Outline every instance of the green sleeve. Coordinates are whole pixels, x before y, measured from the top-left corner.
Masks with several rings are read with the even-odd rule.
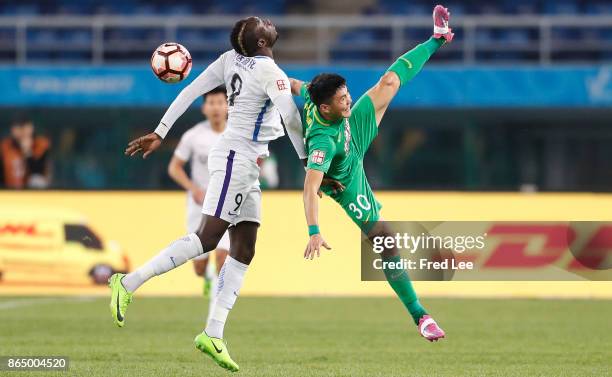
[[[392,71],[396,73],[400,79],[401,85],[403,85],[411,80],[420,72],[424,65],[435,52],[445,43],[443,38],[437,39],[432,37],[425,42],[418,45],[400,57],[389,67],[388,71]]]
[[[303,83],[300,89],[300,95],[305,101],[309,101],[310,99],[310,97],[308,91],[308,82],[303,82]]]
[[[308,140],[308,157],[307,168],[320,171],[327,173],[329,169],[335,153],[335,144],[330,136],[321,134],[314,136]]]

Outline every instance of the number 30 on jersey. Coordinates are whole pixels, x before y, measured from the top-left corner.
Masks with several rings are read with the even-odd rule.
[[[371,209],[371,205],[365,195],[359,194],[361,195],[357,195],[356,200],[357,205],[353,202],[349,203],[348,209],[351,211],[355,214],[356,219],[361,220],[363,217],[363,211],[368,211]]]

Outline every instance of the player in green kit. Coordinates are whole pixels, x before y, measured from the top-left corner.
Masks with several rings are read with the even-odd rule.
[[[292,93],[304,97],[304,134],[308,154],[307,171],[304,186],[304,205],[310,238],[303,257],[311,259],[319,255],[321,246],[330,249],[320,232],[318,225],[318,190],[322,191],[337,202],[368,238],[393,235],[383,222],[379,222],[381,205],[376,199],[368,182],[363,167],[363,158],[373,140],[377,135],[379,125],[389,104],[399,89],[405,85],[418,73],[429,58],[443,45],[452,40],[453,34],[448,26],[450,12],[439,4],[433,9],[434,33],[429,40],[417,46],[397,59],[377,83],[351,107],[352,101],[344,79],[336,74],[319,74],[309,84],[291,79]],[[411,315],[421,335],[431,341],[445,337],[444,332],[428,314],[419,301],[406,271],[385,269],[385,277]],[[396,249],[382,252],[383,260],[393,262],[401,260]],[[333,188],[322,183],[325,177],[325,183],[331,179],[339,182]]]

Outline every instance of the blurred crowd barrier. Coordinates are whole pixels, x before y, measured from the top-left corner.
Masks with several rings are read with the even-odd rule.
[[[58,191],[32,193],[0,192],[0,295],[103,295],[107,293],[105,279],[111,271],[130,270],[146,261],[173,240],[185,233],[185,195],[177,192],[77,192]],[[245,295],[322,296],[351,295],[390,295],[391,291],[385,282],[362,282],[360,276],[360,233],[338,206],[328,198],[321,199],[320,224],[322,232],[332,248],[315,261],[305,261],[302,256],[307,236],[300,191],[266,192],[263,197],[263,223],[260,229],[256,255],[241,292]],[[406,192],[380,192],[377,197],[383,205],[382,214],[386,220],[436,221],[467,220],[492,221],[611,221],[612,195],[604,194],[438,193]],[[417,288],[423,296],[478,297],[553,297],[612,298],[612,282],[582,281],[578,275],[574,281],[532,282],[416,282]],[[139,295],[197,295],[201,293],[201,283],[194,273],[191,264],[187,264],[161,277],[154,278],[140,289]],[[543,240],[535,239],[532,245],[536,250]],[[610,261],[612,247],[605,250]]]

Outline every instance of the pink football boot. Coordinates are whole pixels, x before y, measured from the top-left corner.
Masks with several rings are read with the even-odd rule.
[[[421,335],[425,338],[431,342],[436,341],[441,338],[445,338],[445,333],[437,324],[433,318],[428,315],[424,315],[419,321],[418,328]]]
[[[451,42],[454,36],[454,33],[452,33],[452,29],[448,27],[449,23],[450,13],[447,8],[446,8],[441,5],[437,5],[433,10],[434,30],[433,36],[436,38],[444,38],[448,44]]]

